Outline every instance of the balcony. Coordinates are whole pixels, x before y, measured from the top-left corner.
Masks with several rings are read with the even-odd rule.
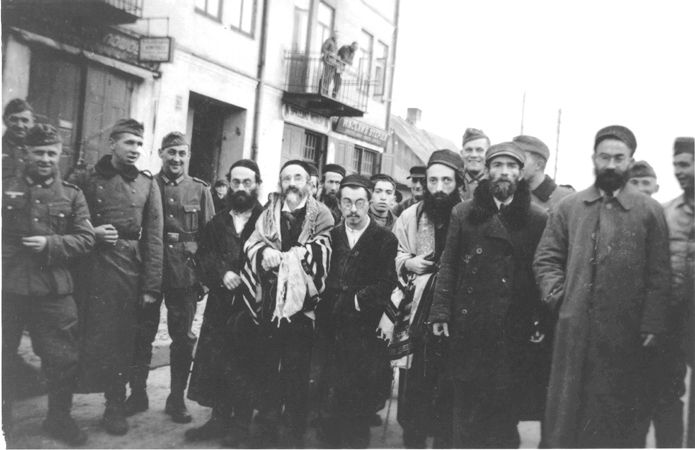
[[[287,76],[283,101],[313,113],[327,117],[362,117],[366,111],[368,98],[369,80],[357,73],[348,65],[341,73],[342,82],[338,91],[334,93],[334,79],[328,76],[323,80],[325,66],[320,56],[295,53],[288,52],[285,56]]]
[[[143,0],[2,0],[3,19],[13,22],[33,17],[51,18],[51,20],[67,20],[82,23],[112,25],[133,23],[141,18]]]

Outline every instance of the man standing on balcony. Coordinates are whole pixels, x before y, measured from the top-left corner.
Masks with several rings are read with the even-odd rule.
[[[342,84],[342,73],[345,69],[346,65],[352,65],[354,58],[356,52],[359,46],[357,42],[355,41],[349,45],[345,45],[341,46],[337,53],[339,60],[338,66],[335,75],[334,84],[333,97],[336,97],[339,91]]]
[[[332,33],[326,41],[322,44],[321,51],[321,59],[323,63],[323,70],[319,86],[319,92],[323,95],[329,95],[331,81],[335,78],[338,64],[337,50],[338,50],[335,33]]]

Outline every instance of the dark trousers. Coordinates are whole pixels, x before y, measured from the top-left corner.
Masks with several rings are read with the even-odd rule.
[[[196,338],[191,329],[196,310],[198,294],[194,288],[164,290],[163,295],[167,310],[167,319],[168,331],[172,341],[170,348],[171,390],[172,394],[182,395],[186,387],[193,355]],[[138,323],[135,341],[135,348],[131,373],[129,382],[132,390],[145,390],[152,354],[152,345],[157,333],[159,324],[162,298],[157,302],[143,306],[138,312]]]
[[[686,448],[695,448],[695,365],[690,365],[691,373],[690,382],[689,407],[688,416],[687,433]]]
[[[685,392],[685,383],[686,369],[685,358],[680,347],[680,340],[674,336],[668,336],[663,340],[661,345],[655,349],[651,357],[649,382],[650,386],[649,398],[647,404],[649,418],[654,423],[656,442],[656,446],[660,448],[677,448],[683,445],[683,404],[681,398]],[[648,432],[648,421],[645,421],[645,432]]]
[[[63,398],[71,395],[76,383],[78,356],[77,333],[77,309],[72,295],[24,296],[2,292],[2,352],[3,370],[2,379],[3,413],[11,414],[9,406],[13,396],[16,373],[16,353],[25,324],[29,331],[34,352],[41,358],[42,369],[46,376],[49,394],[49,412],[57,405],[51,400],[57,396]],[[61,402],[62,408],[70,407]]]
[[[283,321],[279,327],[274,323],[264,324],[259,346],[260,389],[259,398],[259,421],[270,427],[269,432],[275,433],[280,423],[281,415],[288,427],[292,438],[301,439],[305,431],[308,408],[308,396],[310,365],[314,332],[313,321],[300,312],[291,318],[291,322]]]
[[[520,438],[517,427],[519,414],[517,406],[514,401],[515,389],[497,389],[480,386],[474,383],[455,380],[454,385],[454,396],[453,419],[454,426],[453,448],[519,448]]]

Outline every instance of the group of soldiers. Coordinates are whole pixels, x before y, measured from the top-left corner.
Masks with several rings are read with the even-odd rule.
[[[397,184],[390,176],[349,174],[338,164],[327,164],[322,171],[302,159],[283,162],[276,189],[262,207],[258,197],[263,183],[257,163],[244,158],[231,165],[224,182],[213,187],[185,173],[191,150],[183,133],[171,132],[160,143],[161,170],[156,176],[136,168],[143,141],[143,125],[132,119],[119,120],[111,130],[108,153],[92,168],[75,171],[63,182],[58,166],[63,144],[52,125],[34,124],[30,105],[20,99],[8,103],[3,116],[7,128],[3,143],[3,425],[11,432],[12,366],[22,330],[28,329],[48,382],[47,433],[74,446],[87,439],[70,414],[73,392],[106,394],[102,425],[109,434],[127,434],[129,417],[148,409],[147,377],[162,301],[167,304],[172,385],[164,409],[176,423],[191,423],[183,395],[213,410],[207,423],[185,431],[187,441],[219,439],[225,447],[303,447],[307,424],[313,423],[325,448],[366,448],[378,414],[391,396],[394,368],[398,368],[398,418],[405,448],[425,448],[429,437],[442,448],[513,448],[519,446],[518,421],[541,420],[543,447],[641,447],[653,419],[658,446],[682,446],[685,366],[693,363],[693,258],[695,251],[693,212],[693,138],[676,138],[673,151],[674,170],[684,194],[663,206],[639,191],[645,165],[632,163],[637,141],[630,129],[615,125],[597,131],[593,151],[595,184],[580,192],[558,185],[544,173],[550,150],[541,140],[525,134],[494,145],[480,129],[466,129],[461,153],[446,149],[434,151],[425,165],[410,169],[411,199],[396,203]],[[208,297],[199,338],[190,331],[198,300]],[[692,388],[687,443],[694,439]]]

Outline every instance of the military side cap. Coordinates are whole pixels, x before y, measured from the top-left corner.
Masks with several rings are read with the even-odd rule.
[[[340,165],[336,164],[326,164],[324,167],[323,172],[324,174],[328,172],[333,172],[339,174],[345,178],[346,172],[345,168]]]
[[[56,128],[50,124],[40,123],[30,129],[27,134],[25,140],[25,145],[32,147],[44,146],[58,144],[62,143],[62,139]]]
[[[369,191],[373,188],[371,181],[364,176],[359,174],[352,174],[345,177],[341,180],[340,188],[342,189],[344,187],[363,188]]]
[[[463,171],[464,167],[463,161],[460,155],[452,150],[446,149],[441,149],[433,152],[429,158],[427,166],[428,168],[434,164],[441,164],[449,167],[457,171]]]
[[[290,160],[283,164],[281,168],[281,172],[287,167],[291,165],[297,165],[301,167],[309,174],[311,169],[308,162],[302,160],[296,159],[293,160]]]
[[[484,138],[489,140],[488,136],[480,129],[472,128],[467,128],[464,133],[462,143],[464,146],[467,142],[479,139]]]
[[[631,130],[626,127],[619,125],[613,125],[602,128],[598,131],[595,137],[594,150],[602,140],[611,138],[619,140],[626,144],[631,150],[631,154],[634,154],[637,144],[635,136]]]
[[[693,155],[695,151],[695,137],[677,137],[674,143],[674,156],[683,153],[687,153]]]
[[[546,144],[539,139],[533,136],[527,135],[520,135],[513,138],[513,142],[523,150],[523,151],[533,153],[540,156],[547,161],[550,155],[550,152]]]
[[[3,117],[6,117],[12,114],[19,113],[26,111],[29,111],[33,113],[33,109],[29,103],[25,100],[20,98],[16,98],[9,101],[4,108]]]
[[[651,177],[656,178],[656,174],[652,166],[645,161],[641,160],[636,162],[632,164],[628,172],[628,178]]]
[[[410,176],[406,178],[425,178],[426,176],[426,166],[422,166],[418,165],[419,166],[414,166],[410,168],[409,173],[410,171]]]
[[[110,137],[123,133],[128,133],[142,138],[144,133],[144,125],[141,123],[133,119],[119,119],[114,125],[110,134]]]
[[[485,161],[487,165],[492,159],[501,156],[507,156],[515,159],[523,166],[525,163],[525,155],[522,149],[514,142],[502,142],[504,143],[495,144],[488,148],[485,155]]]
[[[161,149],[165,149],[171,147],[183,145],[189,145],[183,133],[176,131],[167,134],[162,140],[161,145]]]

